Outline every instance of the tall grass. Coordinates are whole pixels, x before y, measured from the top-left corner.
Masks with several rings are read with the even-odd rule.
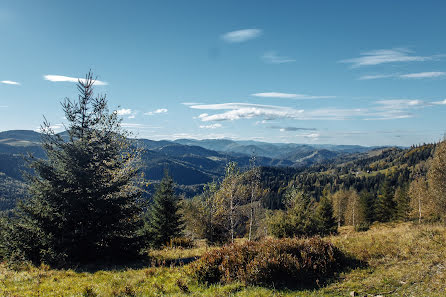
[[[446,228],[438,225],[415,225],[409,223],[373,225],[368,232],[356,232],[351,228],[341,228],[339,235],[326,238],[345,254],[351,255],[365,262],[367,266],[340,273],[334,280],[327,285],[315,288],[299,290],[281,290],[250,285],[237,281],[227,284],[204,285],[195,280],[190,273],[190,266],[182,267],[171,267],[118,268],[91,272],[79,270],[54,270],[46,266],[39,267],[25,266],[18,270],[12,270],[4,263],[0,263],[0,296],[124,296],[133,293],[137,296],[301,296],[309,297],[324,296],[349,296],[350,291],[356,291],[362,296],[446,296]],[[160,252],[163,257],[172,259],[178,256],[186,256],[189,252],[197,255],[205,253],[207,248],[199,244],[192,252],[185,249],[166,249]]]

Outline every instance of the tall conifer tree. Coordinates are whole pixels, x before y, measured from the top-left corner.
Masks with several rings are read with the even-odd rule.
[[[31,158],[30,163],[35,175],[29,175],[31,198],[18,205],[3,235],[4,250],[9,258],[18,258],[38,263],[46,263],[56,265],[103,260],[115,260],[138,254],[140,246],[138,231],[141,226],[142,207],[140,202],[141,192],[137,186],[139,153],[132,147],[120,125],[120,121],[116,112],[108,113],[106,96],[94,96],[93,91],[95,81],[91,72],[84,79],[79,81],[77,86],[79,93],[78,100],[72,101],[66,98],[62,105],[68,123],[66,134],[56,134],[46,120],[42,127],[42,144],[48,159],[39,159]]]
[[[179,197],[175,195],[173,179],[169,176],[167,170],[164,176],[160,183],[154,196],[154,199],[150,215],[150,219],[151,235],[153,240],[153,244],[157,247],[159,247],[170,242],[170,240],[181,235],[183,227],[182,215],[180,213],[180,205]]]

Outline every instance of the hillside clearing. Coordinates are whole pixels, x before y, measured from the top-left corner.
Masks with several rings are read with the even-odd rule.
[[[188,267],[158,267],[110,269],[93,272],[78,270],[53,270],[44,266],[39,268],[31,267],[16,271],[7,268],[5,264],[0,265],[0,292],[2,296],[163,296],[188,296],[191,292],[195,296],[348,296],[352,290],[362,295],[405,296],[444,296],[446,292],[446,227],[434,225],[414,225],[410,223],[380,224],[372,226],[371,230],[358,233],[347,227],[342,228],[340,234],[329,238],[337,247],[356,258],[365,262],[367,266],[340,274],[335,281],[320,289],[299,291],[281,291],[257,287],[248,287],[238,283],[208,286],[200,285],[188,275]],[[160,259],[186,258],[207,251],[201,245],[194,250],[180,249],[168,249],[152,253],[152,257]]]

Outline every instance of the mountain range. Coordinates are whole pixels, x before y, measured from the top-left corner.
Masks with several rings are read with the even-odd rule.
[[[135,139],[136,143],[143,148],[142,159],[144,176],[149,180],[155,183],[161,179],[166,168],[177,184],[179,191],[188,196],[192,196],[201,190],[203,184],[219,178],[223,175],[225,165],[230,161],[236,161],[241,168],[248,167],[252,156],[256,156],[256,164],[260,166],[306,168],[310,166],[328,163],[339,162],[355,158],[359,155],[366,153],[376,148],[353,145],[316,145],[285,143],[271,143],[252,141],[237,141],[226,139],[207,139],[203,140],[185,139],[178,139],[173,141],[163,140],[157,141],[146,139]],[[27,130],[11,130],[0,132],[0,180],[4,181],[0,187],[0,197],[11,194],[13,188],[20,188],[20,196],[23,192],[23,172],[26,168],[24,156],[30,153],[39,158],[45,158],[45,153],[41,146],[41,136],[38,132]]]

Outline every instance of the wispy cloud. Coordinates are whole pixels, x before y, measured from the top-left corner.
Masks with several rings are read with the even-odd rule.
[[[431,103],[433,104],[438,105],[446,105],[446,99],[445,99],[441,101],[437,101]]]
[[[400,75],[401,78],[430,78],[444,76],[446,75],[446,72],[421,72],[419,73],[412,73],[408,74]]]
[[[319,99],[334,98],[337,96],[317,96],[302,94],[285,93],[277,92],[267,92],[263,93],[257,93],[251,94],[251,96],[267,98],[274,98],[293,99]]]
[[[144,115],[149,115],[149,116],[157,114],[167,113],[168,111],[168,109],[164,108],[159,108],[161,109],[157,109],[157,110],[144,113]]]
[[[386,108],[401,109],[405,109],[407,108],[425,106],[426,104],[423,100],[415,99],[389,99],[387,100],[380,100],[376,101],[376,104],[382,105]]]
[[[392,49],[386,49],[374,50],[361,53],[360,57],[349,59],[342,60],[339,62],[351,64],[353,68],[361,67],[364,66],[377,65],[385,63],[408,62],[417,61],[423,61],[432,60],[439,56],[420,56],[412,55],[413,52],[411,50],[404,48],[396,48]]]
[[[78,78],[65,76],[59,75],[44,75],[44,79],[53,82],[70,82],[77,83],[78,81],[85,82],[85,78]],[[95,82],[96,85],[107,85],[108,83],[103,81],[97,80]]]
[[[363,80],[368,80],[386,78],[392,78],[413,79],[434,78],[438,77],[445,76],[446,72],[420,72],[418,73],[398,74],[388,74],[368,75],[362,76],[358,79]]]
[[[188,107],[194,109],[216,111],[222,111],[215,113],[202,113],[197,118],[204,122],[213,121],[231,121],[243,119],[260,118],[258,122],[265,123],[270,120],[283,119],[308,120],[387,120],[402,119],[414,117],[414,111],[423,108],[435,105],[446,104],[446,100],[435,102],[428,102],[417,99],[388,99],[375,101],[375,105],[367,108],[322,108],[306,110],[283,106],[254,104],[246,103],[231,103],[209,104],[193,105]],[[283,129],[282,131],[295,131],[307,129],[309,128],[271,126],[270,128]]]
[[[15,81],[7,80],[2,80],[4,81],[0,81],[0,83],[4,84],[15,85],[20,85],[20,83]]]
[[[254,39],[258,37],[262,34],[262,30],[258,29],[243,29],[241,30],[233,31],[225,33],[220,37],[225,41],[231,43],[238,43],[243,42]]]
[[[189,107],[194,109],[215,110],[229,110],[222,113],[210,115],[206,113],[201,114],[197,117],[203,121],[217,121],[236,120],[245,118],[262,117],[269,119],[290,117],[290,118],[299,116],[297,115],[303,112],[303,110],[297,110],[292,108],[268,105],[253,104],[243,103],[224,103],[220,104],[194,105]]]
[[[130,123],[124,122],[120,125],[124,128],[130,128],[147,129],[158,129],[162,127],[156,126],[151,126],[138,123]]]
[[[296,127],[289,126],[285,127],[277,126],[270,126],[269,128],[273,129],[277,129],[282,132],[287,132],[304,131],[314,131],[318,130],[316,128],[312,128]]]
[[[395,75],[393,74],[379,74],[377,75],[365,75],[360,77],[359,80],[370,80],[386,78],[395,77]]]
[[[119,109],[118,111],[117,109],[117,114],[121,116],[127,115],[131,115],[132,113],[132,109]]]
[[[270,64],[279,64],[295,62],[297,60],[284,56],[280,56],[274,51],[271,51],[264,53],[262,56],[263,61]]]
[[[199,127],[202,129],[212,129],[221,128],[222,126],[221,124],[217,123],[213,124],[207,125],[200,125]]]
[[[315,120],[319,119],[324,120],[339,120],[358,117],[367,114],[367,109],[342,109],[332,108],[318,109],[306,111],[302,109],[297,109],[283,106],[267,105],[243,103],[223,103],[221,104],[195,105],[189,107],[193,109],[212,110],[228,110],[224,112],[211,115],[207,113],[200,114],[197,118],[203,121],[221,121],[247,119],[258,117],[268,120],[286,118],[302,120]]]

